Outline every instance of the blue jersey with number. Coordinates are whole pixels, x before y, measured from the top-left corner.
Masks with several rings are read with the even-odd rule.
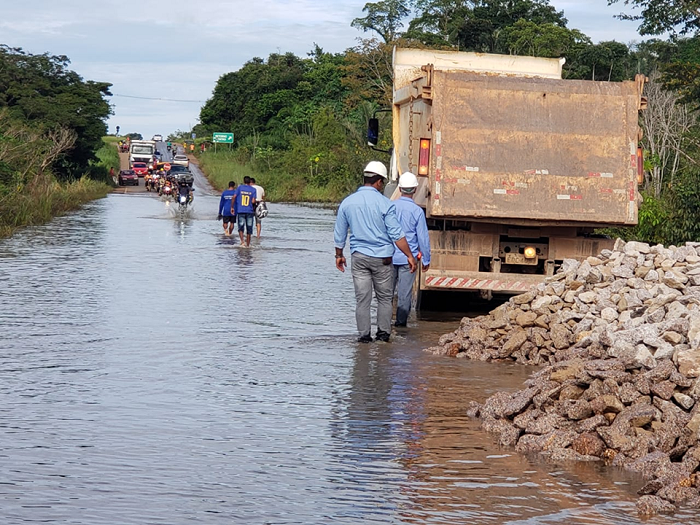
[[[236,191],[237,192],[236,199],[236,214],[241,213],[254,213],[253,201],[256,196],[256,190],[249,185],[243,184],[238,187]]]

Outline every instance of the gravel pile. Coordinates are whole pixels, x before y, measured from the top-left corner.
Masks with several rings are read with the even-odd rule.
[[[482,418],[484,429],[499,434],[502,446],[513,446],[519,451],[545,453],[556,459],[603,461],[638,472],[649,482],[639,491],[638,510],[643,515],[675,511],[679,503],[700,508],[700,304],[700,243],[677,247],[650,246],[643,243],[617,241],[615,247],[585,261],[566,260],[557,274],[525,294],[513,298],[487,316],[463,320],[459,329],[442,337],[439,346],[428,350],[436,354],[482,360],[513,360],[524,364],[547,365],[528,380],[524,389],[515,393],[497,393],[482,404],[472,403],[468,415]]]

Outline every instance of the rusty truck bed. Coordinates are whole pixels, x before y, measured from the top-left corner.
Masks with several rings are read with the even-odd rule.
[[[638,112],[641,94],[636,82],[600,82],[499,76],[459,71],[434,71],[432,82],[432,168],[427,208],[428,216],[567,222],[608,225],[637,224],[637,172]]]

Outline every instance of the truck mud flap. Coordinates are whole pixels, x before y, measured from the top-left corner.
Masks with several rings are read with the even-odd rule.
[[[421,290],[468,291],[488,290],[496,292],[516,294],[526,292],[531,286],[536,285],[544,281],[545,275],[499,274],[493,274],[485,272],[450,272],[435,274],[429,273],[421,276]]]

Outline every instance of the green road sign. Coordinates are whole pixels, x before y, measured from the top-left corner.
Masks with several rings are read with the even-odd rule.
[[[232,144],[234,140],[234,133],[219,132],[215,132],[213,134],[212,143],[225,143]]]

